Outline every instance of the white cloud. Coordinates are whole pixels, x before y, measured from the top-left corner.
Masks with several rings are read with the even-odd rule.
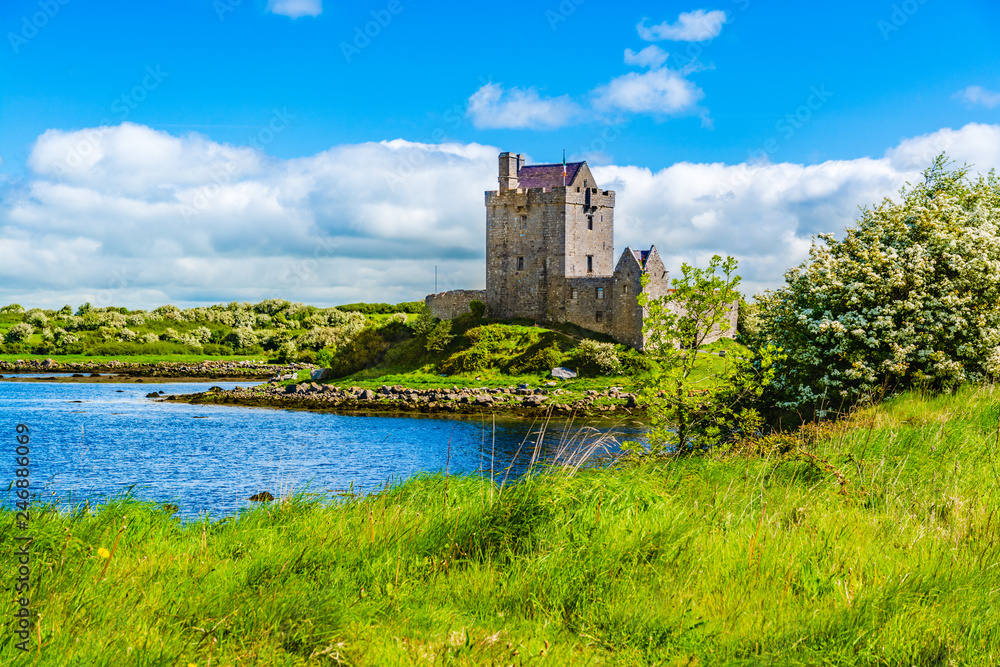
[[[279,297],[325,305],[361,300],[394,301],[417,299],[433,290],[434,266],[439,266],[439,290],[484,287],[484,212],[482,192],[496,187],[497,148],[475,144],[422,144],[401,140],[338,146],[309,157],[281,160],[191,134],[179,137],[142,126],[126,125],[75,132],[47,131],[31,151],[28,177],[0,184],[0,301],[54,307],[86,301],[140,307]],[[616,251],[655,244],[674,273],[683,261],[704,264],[713,253],[736,255],[748,293],[780,284],[784,271],[802,261],[814,233],[839,232],[856,220],[859,207],[893,196],[906,181],[914,182],[942,149],[958,162],[973,162],[979,171],[1000,166],[1000,125],[972,124],[903,140],[881,157],[804,164],[678,164],[656,171],[631,165],[592,165],[601,187],[617,190]],[[65,169],[67,151],[75,150],[93,141],[79,166]]]
[[[599,87],[593,91],[595,108],[604,111],[622,111],[660,115],[685,113],[695,110],[697,103],[704,95],[703,91],[680,73],[669,69],[654,69],[643,73],[632,72],[613,79],[607,84]]]
[[[489,83],[484,85],[468,99],[468,113],[477,128],[542,129],[552,129],[567,125],[578,119],[582,113],[582,109],[567,96],[549,98],[540,96],[537,90],[533,88],[524,89],[518,88],[504,89],[501,84]]]
[[[976,104],[984,106],[990,109],[997,107],[1000,103],[1000,93],[994,92],[977,85],[967,87],[953,96],[969,104]]]
[[[669,54],[656,45],[650,45],[643,49],[637,53],[628,48],[625,50],[624,61],[627,64],[654,69],[658,69],[667,61]]]
[[[663,40],[696,42],[709,40],[718,36],[727,20],[726,12],[719,10],[707,11],[703,9],[680,14],[677,22],[673,24],[666,22],[651,26],[647,26],[645,17],[637,26],[639,36],[646,41],[659,41]]]
[[[267,11],[278,15],[282,15],[294,18],[298,18],[304,16],[318,16],[323,12],[322,0],[268,0]]]

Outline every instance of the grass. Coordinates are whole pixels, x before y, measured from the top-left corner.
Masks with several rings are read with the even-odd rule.
[[[906,395],[796,439],[773,439],[738,452],[569,472],[555,469],[502,490],[477,477],[420,476],[373,495],[325,503],[300,495],[225,520],[181,523],[157,505],[119,498],[89,511],[33,513],[33,609],[40,614],[42,646],[23,659],[9,640],[0,647],[0,664],[165,665],[621,664],[710,665],[990,665],[1000,663],[1000,465],[1000,387],[969,387],[952,396]],[[14,517],[2,516],[3,584],[10,591],[15,569],[11,543]],[[13,608],[7,595],[2,618],[12,619]]]

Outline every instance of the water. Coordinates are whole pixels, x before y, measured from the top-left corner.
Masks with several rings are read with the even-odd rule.
[[[248,497],[264,490],[277,496],[303,489],[334,494],[350,489],[364,493],[424,471],[489,472],[494,430],[490,422],[438,418],[349,416],[300,411],[161,403],[145,397],[147,393],[161,391],[171,394],[194,393],[216,385],[231,389],[238,383],[82,383],[0,382],[0,448],[0,475],[14,480],[16,424],[23,423],[31,429],[31,484],[37,500],[67,505],[104,499],[128,490],[138,498],[178,504],[182,516],[190,517],[206,511],[213,516],[229,515],[250,504]],[[495,430],[495,470],[499,472],[512,461],[519,446],[527,440],[511,474],[523,473],[539,428],[523,421],[498,421]],[[550,455],[566,432],[579,441],[579,430],[551,424],[544,442]],[[598,430],[621,438],[637,436],[637,428],[603,428]]]

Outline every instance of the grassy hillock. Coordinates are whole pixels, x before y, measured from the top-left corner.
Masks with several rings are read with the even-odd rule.
[[[39,614],[44,664],[382,664],[982,665],[1000,662],[1000,547],[998,543],[1000,388],[968,386],[953,397],[908,394],[830,425],[702,456],[615,465],[608,469],[553,469],[502,489],[478,477],[422,476],[367,497],[344,497],[332,503],[297,495],[226,520],[182,523],[157,505],[122,499],[68,514],[46,509],[33,513],[33,609]],[[8,511],[0,522],[5,562],[12,563],[14,518]],[[10,640],[0,648],[5,663],[19,656]],[[13,586],[14,567],[2,569],[4,587]],[[10,620],[14,610],[8,595],[3,613]]]

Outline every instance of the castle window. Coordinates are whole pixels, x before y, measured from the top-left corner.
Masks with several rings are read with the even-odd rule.
[[[570,291],[570,299],[573,300],[577,300],[579,295],[578,293],[578,289],[573,287]]]
[[[593,215],[588,215],[588,230],[592,230],[594,222]]]
[[[628,295],[629,291],[629,285],[625,283],[622,287],[622,291],[623,295]]]
[[[589,273],[593,272],[593,256],[588,254],[587,259],[587,272]]]
[[[602,287],[597,287],[596,290],[596,298],[600,300],[604,298],[604,288]]]
[[[524,257],[518,257],[517,260],[517,271],[523,271],[524,269]]]
[[[595,314],[595,319],[596,323],[602,323],[604,314],[603,311],[596,311]]]
[[[520,223],[522,228],[526,228],[528,219],[529,218],[525,215],[521,216],[520,217]]]

